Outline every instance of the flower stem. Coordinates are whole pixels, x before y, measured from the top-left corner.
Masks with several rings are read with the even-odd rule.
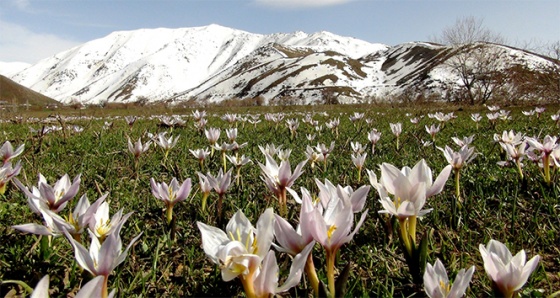
[[[334,273],[335,265],[336,253],[334,252],[327,251],[327,270],[328,286],[329,292],[328,297],[334,298],[336,293],[335,276],[334,277],[335,271]]]
[[[221,225],[222,221],[222,217],[223,199],[224,194],[219,194],[219,196],[217,204],[217,219],[219,224]]]
[[[226,156],[226,151],[224,150],[222,150],[222,155],[223,169],[225,173],[227,169]]]
[[[253,278],[253,273],[250,273],[246,276],[242,276],[241,279],[244,290],[247,298],[257,298],[257,296],[255,292]]]
[[[202,198],[202,204],[201,208],[202,212],[204,212],[206,208],[206,206],[208,195],[210,193],[204,192]]]
[[[285,187],[281,187],[279,193],[279,198],[278,196],[279,202],[279,207],[280,215],[284,217],[287,215],[287,204],[286,193],[286,189]]]
[[[166,210],[166,214],[167,224],[169,225],[171,222],[173,218],[173,205],[168,205]]]
[[[518,159],[517,158],[516,163],[520,176],[522,181],[524,178],[523,172],[522,170],[521,163],[520,159]]]
[[[455,181],[456,199],[457,201],[461,202],[460,191],[460,173],[459,169],[456,169],[455,172]]]
[[[102,298],[107,298],[108,296],[108,275],[104,275],[104,279],[102,289]]]
[[[306,262],[305,268],[306,274],[310,282],[313,289],[314,295],[314,297],[319,297],[319,281],[314,264],[312,254],[313,253],[309,253],[308,258]]]
[[[407,227],[407,219],[399,219],[399,229],[402,243],[403,241],[403,245],[407,251],[408,255],[411,256],[412,254],[412,247],[411,245]]]
[[[416,241],[416,228],[417,218],[416,216],[412,216],[408,218],[408,234],[412,240],[412,241],[415,245]]]
[[[550,184],[551,180],[550,173],[550,164],[549,155],[547,154],[546,153],[543,157],[543,163],[544,179],[547,184]]]

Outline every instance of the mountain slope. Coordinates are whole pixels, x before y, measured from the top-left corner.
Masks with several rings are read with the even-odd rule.
[[[341,37],[325,32],[310,35],[300,32],[284,34],[260,35],[214,25],[202,27],[175,29],[147,29],[123,32],[115,32],[103,38],[89,42],[44,60],[11,77],[17,82],[64,102],[68,102],[75,99],[85,103],[97,103],[105,101],[134,101],[141,97],[146,97],[152,100],[163,100],[187,89],[195,87],[222,70],[231,66],[256,49],[269,43],[276,42],[296,47],[305,47],[320,51],[334,48],[350,56],[357,56],[387,48],[383,45],[373,44],[351,38]]]
[[[34,106],[45,106],[51,104],[57,104],[58,102],[51,98],[45,96],[21,85],[13,81],[2,75],[0,75],[0,100],[5,102],[8,104],[18,104],[16,105],[28,104]]]
[[[287,99],[299,103],[321,103],[326,96],[335,96],[341,102],[355,102],[388,95],[398,95],[409,90],[431,90],[436,94],[459,92],[465,81],[454,65],[469,56],[468,64],[474,64],[476,55],[488,55],[486,61],[491,61],[493,73],[506,73],[518,65],[525,70],[560,69],[558,61],[507,46],[494,44],[478,44],[456,47],[420,42],[407,43],[391,47],[324,32],[309,34],[301,32],[261,35],[214,25],[202,27],[173,29],[165,28],[115,32],[103,38],[94,40],[39,62],[12,76],[14,81],[65,103],[77,101],[88,104],[108,102],[127,102],[140,100],[178,102],[193,99],[203,103],[213,103],[235,98],[261,98],[265,104]],[[474,68],[469,75],[477,78],[486,74]],[[480,62],[479,68],[489,67]]]

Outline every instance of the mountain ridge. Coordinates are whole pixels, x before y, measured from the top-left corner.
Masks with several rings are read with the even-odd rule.
[[[325,94],[331,91],[342,98],[341,102],[353,102],[389,94],[396,94],[415,84],[436,88],[438,84],[448,84],[443,80],[456,80],[443,65],[461,51],[456,48],[424,42],[413,42],[392,46],[371,43],[350,37],[345,37],[322,31],[310,34],[299,31],[291,33],[257,34],[212,24],[207,26],[175,29],[165,28],[143,29],[128,31],[116,31],[43,60],[12,75],[11,79],[36,91],[66,103],[77,102],[92,104],[111,102],[155,101],[178,102],[195,100],[200,103],[214,103],[233,98],[263,98],[266,104],[288,97],[298,98],[297,103],[320,103]],[[513,63],[546,64],[546,58],[511,48],[501,48],[497,45],[491,48],[504,57],[504,64]],[[527,61],[515,62],[514,56],[521,57]]]

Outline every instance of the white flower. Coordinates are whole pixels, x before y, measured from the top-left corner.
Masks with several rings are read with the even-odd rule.
[[[512,297],[515,292],[521,289],[528,279],[530,275],[536,268],[540,260],[539,254],[526,262],[526,255],[524,250],[519,251],[514,257],[507,247],[501,242],[494,240],[490,240],[486,247],[480,243],[479,249],[484,262],[484,267],[487,274],[493,281],[504,297]]]
[[[426,264],[426,268],[423,276],[424,286],[427,295],[431,298],[459,298],[463,296],[471,280],[473,274],[475,270],[474,266],[470,267],[466,272],[465,269],[461,269],[458,273],[452,286],[448,278],[445,268],[438,258],[432,267],[431,263]]]

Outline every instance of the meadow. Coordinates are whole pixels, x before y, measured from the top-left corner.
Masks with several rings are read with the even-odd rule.
[[[350,106],[244,108],[152,111],[145,109],[89,113],[85,111],[4,114],[1,124],[2,142],[9,141],[15,147],[25,144],[24,152],[11,161],[21,163],[21,172],[15,177],[26,187],[38,186],[38,175],[42,174],[51,186],[67,173],[71,181],[80,174],[79,191],[58,214],[67,219],[83,194],[92,203],[106,193],[111,216],[122,209],[123,214],[133,212],[120,230],[123,249],[140,233],[140,238],[131,246],[125,259],[109,274],[108,291],[116,290],[116,297],[244,296],[245,283],[238,278],[225,282],[220,271],[230,263],[219,265],[212,262],[203,249],[199,222],[222,229],[240,209],[254,226],[269,207],[295,227],[300,221],[301,206],[288,190],[284,212],[275,193],[265,183],[267,160],[261,149],[270,144],[292,151],[269,156],[280,165],[282,159],[289,160],[291,172],[303,161],[302,172],[290,188],[303,198],[302,187],[307,189],[314,204],[321,200],[316,179],[323,183],[350,187],[355,192],[365,186],[369,187],[363,208],[354,211],[352,229],[366,216],[355,235],[334,252],[334,276],[339,279],[336,296],[361,297],[425,297],[424,287],[413,274],[399,227],[405,223],[382,211],[379,187],[370,172],[380,179],[382,163],[411,168],[423,159],[436,178],[449,164],[440,148],[447,146],[455,152],[462,148],[451,139],[474,136],[468,146],[477,154],[460,169],[458,194],[455,179],[457,172],[452,170],[441,191],[426,199],[424,209],[433,209],[417,221],[411,242],[423,243],[428,264],[440,259],[452,281],[461,269],[475,267],[466,297],[493,296],[493,283],[486,272],[479,245],[485,245],[492,239],[503,242],[514,255],[523,248],[528,259],[538,255],[540,261],[518,294],[523,297],[558,297],[560,288],[560,194],[558,165],[550,158],[550,182],[539,165],[539,152],[527,142],[522,160],[522,178],[514,161],[502,166],[498,163],[508,160],[508,152],[499,144],[507,141],[503,131],[519,132],[521,140],[531,138],[543,142],[545,136],[558,137],[557,105],[550,105],[539,111],[535,106],[513,107],[490,107],[424,106],[419,108],[360,105]],[[0,200],[0,297],[24,295],[48,274],[51,297],[72,296],[93,277],[77,263],[71,237],[52,229],[54,236],[40,236],[22,232],[12,226],[29,223],[44,224],[44,217],[31,211],[27,195],[11,180]],[[219,144],[232,144],[225,131],[237,128],[237,151],[223,151],[228,155],[246,156],[251,162],[238,168],[217,149],[201,163],[189,150],[205,149],[212,151],[205,132],[211,128],[220,128]],[[152,193],[151,177],[157,183],[169,183],[175,177],[180,184],[190,177],[192,186],[186,199],[174,205],[172,219],[168,222],[165,204]],[[206,208],[202,210],[201,174],[216,176],[225,165],[226,171],[232,169],[231,184],[223,196],[223,206],[214,190],[209,192]],[[327,252],[316,242],[311,251],[318,278],[328,290],[331,278],[327,264]],[[304,273],[299,283],[282,295],[293,297],[313,296],[312,282]],[[276,250],[281,285],[289,273],[293,258]],[[179,137],[175,146],[166,151],[156,144],[157,135],[164,132],[166,137]],[[148,149],[136,157],[129,151],[128,141],[152,142]],[[359,171],[351,158],[366,153],[364,166]],[[368,136],[374,129],[381,133],[373,151]],[[90,236],[85,228],[79,241],[86,248],[90,246]],[[334,144],[325,161],[320,160],[320,143],[327,149]],[[401,123],[402,131],[397,138],[391,128],[391,124]],[[327,226],[328,240],[341,227]],[[434,138],[426,131],[432,125],[440,127]],[[404,197],[394,198],[389,190],[391,199],[397,206]],[[316,162],[311,161],[305,150],[315,153]],[[471,118],[476,112],[482,117],[478,123]],[[184,124],[170,123],[182,119]]]

